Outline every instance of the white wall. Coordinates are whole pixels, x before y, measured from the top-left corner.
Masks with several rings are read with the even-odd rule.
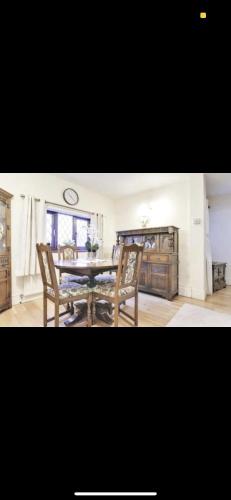
[[[141,227],[140,214],[144,205],[152,205],[152,215],[149,227],[169,226],[172,225],[179,227],[179,257],[180,261],[179,272],[179,291],[180,295],[191,297],[204,300],[206,295],[205,288],[205,228],[204,224],[205,210],[205,186],[203,174],[191,174],[191,177],[189,180],[142,193],[116,201],[116,230],[136,229]],[[192,221],[193,216],[201,219],[201,224],[197,226],[193,226]]]
[[[206,187],[204,174],[200,173],[193,173],[190,180],[191,186],[191,215],[190,219],[191,235],[191,277],[192,297],[201,300],[205,300],[207,293],[206,264]],[[194,224],[192,219],[199,219],[201,224]]]
[[[226,277],[228,285],[231,285],[231,195],[225,195],[223,196],[214,197],[209,199],[210,209],[210,233],[212,249],[212,253],[213,261],[218,261],[228,263]]]
[[[114,202],[108,198],[89,190],[70,181],[66,181],[58,177],[44,173],[0,173],[0,187],[14,195],[12,202],[12,270],[13,296],[13,303],[19,302],[21,293],[25,292],[25,296],[29,296],[33,294],[41,293],[41,280],[36,278],[26,279],[24,287],[23,278],[16,278],[15,273],[17,249],[20,244],[20,205],[21,201],[20,194],[30,195],[55,203],[64,205],[63,192],[67,187],[73,187],[78,191],[80,199],[79,209],[103,214],[105,218],[104,223],[104,241],[105,253],[107,256],[111,255],[112,247],[115,241],[115,233]]]

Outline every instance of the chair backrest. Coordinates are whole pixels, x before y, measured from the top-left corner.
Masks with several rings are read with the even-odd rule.
[[[51,248],[49,245],[39,244],[36,245],[40,267],[42,278],[44,288],[47,289],[47,287],[52,288],[56,293],[58,290],[58,284],[56,272],[54,264],[53,256]]]
[[[121,246],[120,255],[119,265],[118,269],[116,285],[116,291],[122,288],[131,287],[137,287],[138,289],[141,267],[143,259],[144,247],[143,245],[138,245],[134,244],[132,245],[125,245]]]
[[[112,256],[112,260],[119,260],[120,256],[121,250],[122,245],[114,245],[113,247]]]
[[[78,258],[78,251],[77,247],[69,245],[64,245],[66,246],[59,246],[58,251],[58,256],[59,260],[77,260]]]

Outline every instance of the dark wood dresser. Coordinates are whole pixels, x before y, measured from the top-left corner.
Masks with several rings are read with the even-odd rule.
[[[156,228],[121,231],[117,232],[117,244],[131,244],[133,243],[144,244],[145,248],[141,273],[139,290],[163,297],[171,301],[178,293],[179,258],[179,229],[173,226]]]
[[[5,311],[3,310],[8,309],[12,306],[11,281],[11,201],[12,195],[1,189],[0,190],[0,312]]]
[[[226,269],[227,263],[213,262],[213,291],[215,292],[220,290],[226,288]]]

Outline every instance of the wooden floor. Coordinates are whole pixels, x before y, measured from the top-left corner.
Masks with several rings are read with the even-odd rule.
[[[140,293],[139,298],[139,309],[140,313],[139,322],[139,327],[165,327],[185,303],[193,304],[220,312],[231,314],[231,285],[225,289],[216,293],[205,302],[200,301],[183,297],[176,297],[174,301],[170,302],[147,294]],[[0,327],[42,327],[42,298],[32,302],[16,305],[11,309],[0,314]],[[133,314],[133,300],[127,303],[126,311]],[[130,327],[129,320],[120,319],[120,327]],[[52,303],[49,312],[51,317],[53,314]],[[107,325],[99,322],[97,326],[101,326],[106,327]],[[63,321],[67,318],[63,317],[60,326],[64,327]],[[54,325],[50,322],[49,327]]]

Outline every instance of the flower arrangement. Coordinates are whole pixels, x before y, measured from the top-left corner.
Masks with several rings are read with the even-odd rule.
[[[86,246],[86,248],[89,253],[92,252],[97,252],[99,249],[99,244],[95,242],[92,242],[90,238],[88,236],[88,239],[85,246]]]
[[[88,253],[96,253],[99,249],[100,248],[99,239],[98,240],[96,229],[91,225],[90,224],[88,231],[87,241],[85,245],[86,249],[87,249]]]

